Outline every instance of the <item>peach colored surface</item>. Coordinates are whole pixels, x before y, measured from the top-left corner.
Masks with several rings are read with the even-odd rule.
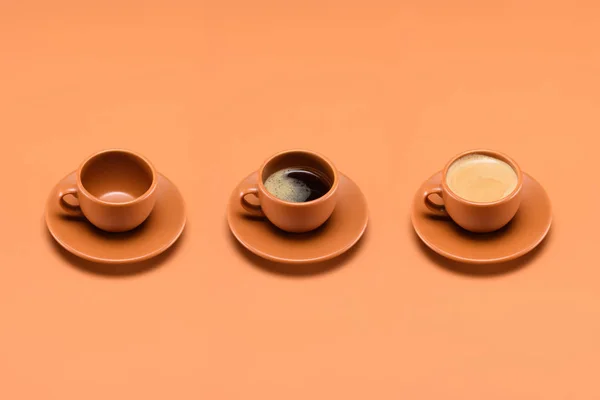
[[[0,2],[0,114],[2,190],[0,209],[0,399],[595,399],[600,397],[597,380],[600,351],[600,264],[598,260],[598,133],[600,129],[600,6],[597,2],[499,1],[241,1],[5,1]],[[365,239],[352,254],[317,268],[273,265],[239,250],[226,227],[225,208],[232,189],[272,153],[295,146],[321,151],[360,186],[370,203],[370,223]],[[547,243],[530,257],[503,267],[468,267],[446,261],[421,247],[409,223],[409,208],[419,186],[457,152],[474,147],[489,147],[509,154],[548,191],[553,203],[554,223]],[[45,200],[55,184],[94,151],[115,146],[133,149],[148,157],[183,192],[188,208],[188,225],[180,243],[160,258],[136,267],[100,266],[83,262],[56,249],[42,222]]]

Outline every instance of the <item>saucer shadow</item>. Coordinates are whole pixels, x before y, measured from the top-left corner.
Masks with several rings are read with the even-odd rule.
[[[437,266],[448,271],[461,275],[476,277],[491,277],[504,275],[515,272],[526,267],[541,254],[551,238],[552,232],[552,227],[539,245],[526,254],[513,260],[498,263],[484,264],[474,264],[464,263],[449,259],[437,253],[431,249],[422,241],[414,230],[411,224],[410,228],[413,239],[417,245],[426,256],[432,262]],[[484,241],[491,240],[498,235],[503,235],[510,231],[510,224],[497,232],[484,234],[474,234],[464,230],[456,225],[456,227],[460,234],[469,236],[470,239]]]
[[[258,223],[263,224],[271,231],[273,235],[293,240],[298,242],[315,240],[326,236],[328,232],[328,227],[330,223],[330,219],[326,220],[321,226],[311,231],[303,233],[293,233],[284,231],[268,221],[264,216],[241,215],[240,218]]]
[[[303,278],[320,275],[335,271],[350,262],[358,253],[368,238],[368,227],[357,243],[345,252],[331,259],[319,262],[307,264],[292,264],[280,263],[265,259],[253,253],[244,247],[235,237],[227,227],[229,238],[232,244],[244,258],[248,262],[255,267],[266,272],[282,276]],[[280,230],[273,226],[274,232],[285,236],[294,235]],[[305,237],[311,233],[306,234],[300,234],[299,238]]]
[[[146,273],[159,267],[173,255],[182,244],[185,239],[187,227],[173,245],[162,253],[150,259],[137,262],[122,264],[112,264],[98,263],[83,259],[71,253],[63,248],[52,236],[44,224],[44,229],[46,237],[50,245],[59,256],[72,267],[87,273],[108,277],[127,277]],[[103,235],[109,235],[106,232],[100,231]],[[129,233],[124,233],[116,235],[126,235]]]

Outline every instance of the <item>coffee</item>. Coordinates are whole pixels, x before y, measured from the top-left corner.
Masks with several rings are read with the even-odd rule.
[[[501,160],[487,155],[474,153],[464,156],[454,162],[449,168],[446,175],[446,182],[451,191],[463,199],[474,202],[486,203],[500,200],[507,196],[514,191],[518,184],[518,176],[514,169],[507,163]]]
[[[274,196],[283,201],[299,203],[300,202],[307,202],[318,199],[327,193],[331,188],[331,184],[326,176],[322,173],[312,169],[300,167],[288,168],[282,169],[274,173],[267,178],[264,183],[266,190]]]

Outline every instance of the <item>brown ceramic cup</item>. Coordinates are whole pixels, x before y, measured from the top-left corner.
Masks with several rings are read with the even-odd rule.
[[[110,232],[122,232],[130,230],[136,227],[146,220],[153,208],[156,200],[157,174],[151,163],[144,157],[131,151],[119,149],[111,149],[98,152],[84,161],[76,173],[76,184],[69,187],[58,187],[57,200],[64,211],[72,216],[82,216],[98,228]],[[64,200],[66,195],[71,195],[77,198],[79,205],[75,206]]]
[[[467,151],[457,155],[447,163],[442,173],[441,184],[427,189],[423,194],[425,205],[436,214],[449,216],[453,221],[466,230],[477,233],[483,233],[495,231],[506,225],[515,215],[520,205],[521,199],[521,191],[523,183],[523,174],[517,163],[509,157],[499,152],[483,149]],[[450,189],[447,183],[447,174],[450,167],[456,160],[471,154],[483,154],[503,161],[510,165],[517,174],[518,180],[516,188],[505,197],[499,200],[485,203],[473,202],[460,197]],[[443,205],[439,205],[431,201],[430,196],[436,194],[443,199]]]
[[[337,191],[339,184],[339,175],[335,167],[328,159],[312,151],[300,150],[288,150],[276,154],[265,161],[258,171],[258,180],[257,184],[241,191],[240,196],[241,204],[246,211],[255,216],[265,217],[277,227],[287,232],[300,233],[311,231],[322,225],[331,215],[336,205]],[[311,201],[300,203],[288,202],[280,199],[268,192],[264,185],[265,180],[274,173],[283,168],[303,167],[316,170],[324,174],[331,183],[331,188],[326,194],[319,198]],[[246,195],[252,195],[258,198],[260,205],[251,204],[246,199]]]

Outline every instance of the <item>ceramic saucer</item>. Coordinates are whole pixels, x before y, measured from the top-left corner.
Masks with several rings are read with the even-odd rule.
[[[175,185],[162,175],[158,173],[157,200],[152,212],[146,221],[132,231],[121,233],[108,233],[97,228],[83,218],[67,216],[60,208],[55,188],[51,193],[47,201],[45,219],[49,232],[60,245],[68,251],[82,258],[98,263],[119,264],[142,261],[154,257],[168,249],[180,236],[183,231],[186,221],[184,200]],[[63,187],[71,181],[75,185],[76,171],[65,177],[59,184]]]
[[[274,226],[265,218],[252,217],[241,207],[239,196],[242,189],[252,185],[257,182],[257,173],[254,172],[242,181],[231,194],[227,211],[228,222],[232,233],[245,248],[259,256],[272,261],[291,264],[304,264],[324,261],[335,257],[345,252],[358,242],[365,231],[368,219],[368,213],[366,199],[356,184],[346,176],[340,173],[340,183],[338,189],[338,200],[333,213],[325,224],[311,232],[299,234],[287,233]],[[248,195],[248,201],[254,200]]]
[[[524,173],[521,204],[517,213],[511,222],[496,232],[480,234],[471,233],[461,228],[448,217],[442,217],[434,215],[426,208],[422,195],[426,187],[431,187],[441,181],[442,173],[438,172],[425,182],[414,197],[412,211],[412,223],[417,234],[426,245],[438,254],[457,261],[474,264],[488,264],[508,261],[519,257],[533,250],[545,237],[550,229],[552,218],[550,199],[542,186],[530,176]]]

